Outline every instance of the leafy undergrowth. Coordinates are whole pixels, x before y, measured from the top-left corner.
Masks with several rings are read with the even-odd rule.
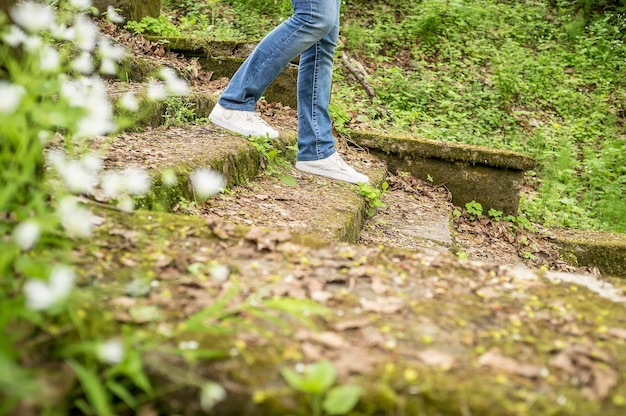
[[[465,262],[448,255],[346,245],[304,244],[303,239],[284,230],[271,231],[154,212],[123,213],[104,208],[98,212],[102,223],[89,243],[73,251],[74,264],[82,272],[81,288],[72,294],[77,307],[72,309],[78,334],[55,327],[56,318],[50,315],[31,338],[40,352],[27,364],[51,387],[59,381],[46,369],[57,368],[68,380],[52,390],[47,402],[57,410],[70,413],[76,402],[86,404],[67,365],[54,359],[59,345],[75,345],[74,338],[98,340],[126,333],[128,357],[116,366],[99,370],[118,406],[110,413],[147,412],[193,414],[201,412],[238,415],[312,414],[306,398],[289,387],[280,374],[287,367],[301,372],[308,364],[329,360],[336,372],[338,385],[359,385],[363,392],[352,414],[479,414],[484,415],[523,414],[622,414],[626,408],[626,388],[624,384],[626,329],[621,318],[625,300],[623,282],[611,281],[598,286],[610,300],[573,283],[559,282],[559,275],[540,275],[525,269]],[[206,392],[216,385],[222,387],[220,399],[208,406]],[[133,385],[119,378],[124,374],[133,374]],[[88,350],[76,350],[77,358]]]

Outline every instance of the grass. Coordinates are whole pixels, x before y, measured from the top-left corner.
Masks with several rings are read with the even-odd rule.
[[[342,48],[364,63],[377,96],[372,103],[360,86],[337,65],[331,111],[339,132],[351,125],[366,123],[368,127],[414,134],[426,138],[475,144],[518,151],[536,158],[540,167],[528,177],[528,186],[521,204],[522,209],[533,221],[553,226],[626,232],[626,119],[626,8],[618,2],[603,2],[604,10],[597,10],[598,2],[590,0],[566,1],[423,0],[419,2],[404,0],[373,1],[364,9],[362,1],[348,0],[342,6]],[[243,1],[213,0],[203,3],[170,0],[166,5],[182,26],[196,20],[211,24],[192,26],[215,38],[258,39],[289,14],[290,2],[286,0]]]

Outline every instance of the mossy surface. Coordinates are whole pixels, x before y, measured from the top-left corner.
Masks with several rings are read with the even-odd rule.
[[[91,283],[81,291],[100,293],[100,302],[108,311],[107,334],[120,330],[119,325],[134,327],[135,332],[165,345],[175,345],[182,340],[195,339],[200,345],[198,352],[217,351],[210,359],[192,351],[182,356],[153,352],[144,361],[152,380],[162,386],[179,385],[178,393],[159,396],[153,404],[163,414],[202,414],[197,398],[197,380],[217,380],[229,391],[229,397],[209,414],[242,415],[311,414],[306,401],[283,382],[278,369],[314,359],[317,354],[332,361],[340,373],[339,382],[359,384],[365,391],[352,415],[449,415],[624,414],[625,404],[626,341],[610,331],[623,326],[624,303],[614,303],[575,285],[554,283],[540,274],[503,267],[466,263],[442,254],[406,252],[347,245],[305,244],[308,238],[294,238],[267,249],[247,237],[247,228],[207,223],[197,218],[145,211],[128,214],[105,210],[99,213],[106,220],[90,243],[77,251],[78,264]],[[572,345],[593,356],[592,365],[617,371],[619,381],[603,398],[589,398],[584,392],[594,383],[555,367],[554,357]],[[278,295],[292,278],[296,288],[312,279],[323,283],[332,298],[322,303],[305,299],[292,301],[289,294]],[[119,300],[131,279],[158,280],[147,296],[133,298],[131,306]],[[217,282],[207,273],[193,273],[191,266],[197,264],[226,264],[232,271],[227,281]],[[380,297],[396,297],[403,305],[391,313],[364,309],[362,299],[374,300]],[[495,348],[514,363],[513,367],[481,364],[481,356]],[[148,306],[160,312],[156,321],[135,320],[129,310]],[[103,326],[101,315],[87,315],[90,329]],[[515,366],[536,365],[537,372],[527,376]],[[372,285],[373,278],[388,286],[384,294]],[[173,329],[167,336],[161,332],[165,326]]]
[[[626,278],[626,235],[615,233],[558,229],[552,231],[552,236],[556,244],[561,247],[563,255],[575,258],[579,265],[592,266],[596,266],[604,274],[611,276]]]

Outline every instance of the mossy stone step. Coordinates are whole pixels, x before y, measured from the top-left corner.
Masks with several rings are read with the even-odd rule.
[[[387,161],[391,169],[405,171],[420,179],[429,181],[436,185],[444,185],[451,191],[453,204],[460,206],[472,201],[480,202],[486,212],[491,208],[499,210],[506,214],[517,214],[524,172],[534,168],[536,164],[532,158],[514,152],[449,142],[443,142],[418,138],[406,135],[390,135],[378,132],[352,131],[350,137],[358,145],[368,148],[374,153]]]
[[[165,49],[171,52],[182,54],[183,56],[196,58],[204,70],[213,73],[212,79],[216,79],[224,77],[229,78],[234,74],[254,48],[257,43],[233,41],[220,41],[181,37],[171,37],[145,36],[149,41],[162,43]],[[297,65],[290,64],[285,68],[266,90],[264,97],[269,102],[279,102],[296,109],[297,103],[296,83],[297,77]]]

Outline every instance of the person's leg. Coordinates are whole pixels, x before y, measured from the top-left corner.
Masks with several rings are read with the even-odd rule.
[[[308,49],[301,53],[298,74],[298,152],[296,168],[306,172],[354,183],[367,183],[370,178],[357,172],[343,161],[336,150],[334,137],[332,133],[332,121],[329,114],[329,107],[332,84],[333,67],[335,46],[338,39],[339,29],[339,14],[333,28],[327,35]],[[339,11],[340,0],[334,0]]]
[[[254,111],[255,105],[270,84],[287,65],[296,57],[316,43],[334,29],[338,21],[339,9],[337,0],[292,0],[294,14],[287,20],[278,26],[263,39],[234,75],[219,100],[219,104],[228,109],[247,111]]]

